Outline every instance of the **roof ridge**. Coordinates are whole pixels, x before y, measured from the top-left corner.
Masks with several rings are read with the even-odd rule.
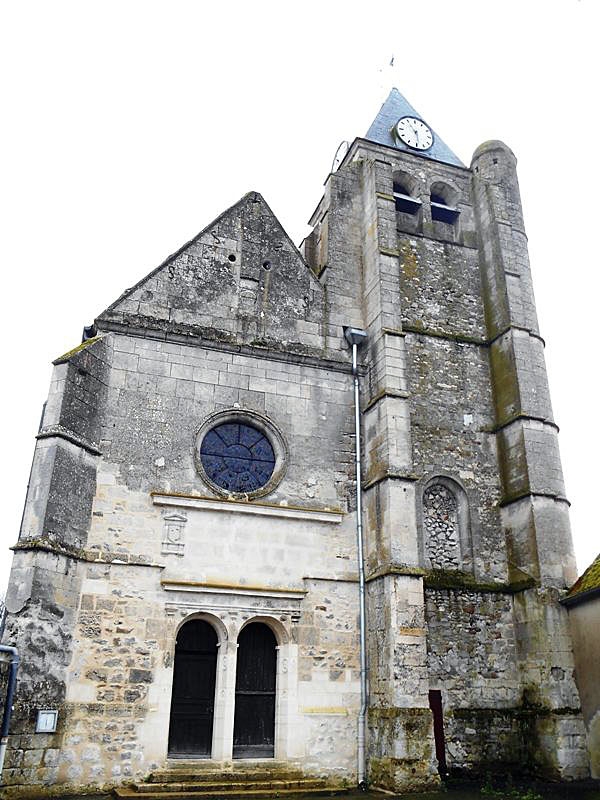
[[[566,598],[571,599],[580,595],[600,590],[600,554],[599,554],[567,592]]]

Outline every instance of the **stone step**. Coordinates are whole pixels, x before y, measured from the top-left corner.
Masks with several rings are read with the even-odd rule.
[[[175,768],[156,770],[151,773],[147,781],[151,783],[168,783],[173,782],[182,783],[186,782],[239,783],[253,781],[286,780],[299,780],[304,778],[302,771],[288,766],[280,768],[251,767],[241,770],[237,768],[232,771],[215,770],[214,767],[208,768],[199,768],[195,765],[179,765]]]
[[[216,762],[208,758],[202,758],[181,756],[181,757],[168,757],[165,769],[160,771],[167,771],[190,768],[206,771],[244,772],[265,771],[276,771],[290,769],[298,771],[293,762],[278,760],[271,758],[238,758],[224,762]]]
[[[344,794],[349,790],[345,787],[332,785],[303,789],[299,788],[287,789],[250,789],[247,784],[243,790],[235,790],[225,789],[221,786],[217,791],[198,790],[190,791],[173,791],[173,785],[169,784],[164,790],[145,792],[139,792],[136,786],[126,787],[120,787],[113,790],[115,796],[126,800],[130,798],[149,800],[184,800],[214,798],[214,800],[227,800],[231,798],[239,798],[243,800],[247,798],[307,797],[320,797]]]
[[[268,778],[264,780],[240,781],[223,782],[219,781],[187,780],[183,782],[147,783],[139,783],[132,785],[138,793],[145,796],[153,792],[174,792],[187,793],[200,791],[211,794],[217,794],[223,791],[230,793],[244,794],[248,791],[259,791],[274,792],[282,790],[289,790],[302,791],[314,789],[327,788],[327,782],[321,779],[312,779],[280,780]]]

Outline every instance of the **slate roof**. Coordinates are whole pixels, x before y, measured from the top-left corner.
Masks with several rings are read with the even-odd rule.
[[[408,102],[397,89],[393,88],[370,127],[365,137],[368,140],[391,147],[435,160],[464,168],[465,166],[460,160],[433,130],[434,142],[431,148],[426,152],[416,151],[393,138],[391,131],[396,122],[403,116],[415,116],[432,127]]]
[[[583,601],[589,597],[600,594],[600,553],[592,563],[578,579],[569,590],[565,598],[563,599],[563,603],[568,606],[576,604]]]

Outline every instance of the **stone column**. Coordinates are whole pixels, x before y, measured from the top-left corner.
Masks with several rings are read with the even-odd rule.
[[[213,760],[220,761],[232,761],[235,702],[235,694],[238,644],[229,640],[223,640],[218,645],[217,672],[216,676],[212,755]]]
[[[301,737],[297,735],[299,729],[297,688],[298,684],[298,645],[289,643],[277,646],[276,700],[275,721],[275,759],[280,760],[287,760],[301,757],[303,753],[303,742]]]

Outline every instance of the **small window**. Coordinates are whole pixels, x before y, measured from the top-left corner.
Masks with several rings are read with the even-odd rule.
[[[420,200],[411,196],[409,189],[403,184],[395,181],[393,188],[393,193],[396,211],[413,215],[417,214],[422,205]]]
[[[443,196],[433,191],[430,196],[431,212],[432,220],[450,224],[454,224],[458,218],[459,210],[455,207],[449,204]]]

